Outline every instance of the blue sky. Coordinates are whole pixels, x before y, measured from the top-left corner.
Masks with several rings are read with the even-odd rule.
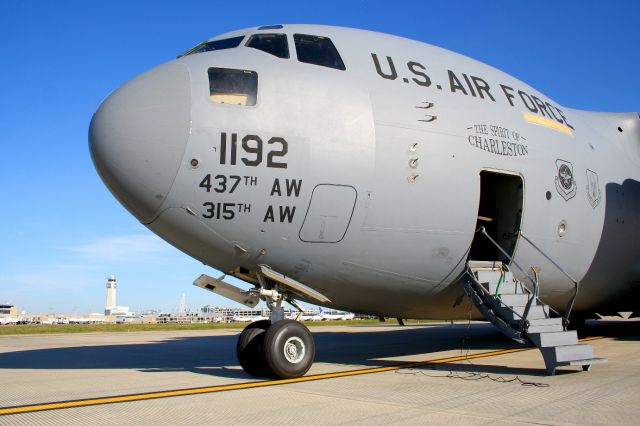
[[[168,245],[143,227],[112,197],[95,172],[87,147],[87,131],[91,116],[103,98],[121,84],[142,71],[169,60],[204,39],[234,29],[273,23],[314,23],[358,27],[412,38],[465,54],[510,73],[566,107],[606,111],[640,111],[640,86],[638,82],[640,1],[412,1],[226,2],[212,1],[27,1],[1,0],[0,5],[0,147],[0,302],[10,302],[29,312],[89,313],[103,311],[106,277],[113,272],[119,280],[118,302],[137,310],[150,308],[176,310],[181,293],[186,294],[188,308],[196,309],[206,304],[234,306],[190,285],[200,273],[217,273]]]

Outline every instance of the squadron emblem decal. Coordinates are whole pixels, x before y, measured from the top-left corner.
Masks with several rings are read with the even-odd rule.
[[[588,169],[586,171],[587,185],[586,187],[587,197],[590,204],[594,209],[598,206],[601,200],[601,193],[598,181],[598,174]]]
[[[571,163],[565,160],[557,159],[556,161],[557,171],[557,175],[555,178],[555,185],[559,194],[567,201],[574,197],[577,191],[577,186],[574,178],[573,167]]]

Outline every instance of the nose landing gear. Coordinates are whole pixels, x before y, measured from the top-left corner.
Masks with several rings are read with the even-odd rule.
[[[224,276],[216,279],[203,274],[194,281],[194,285],[213,292],[253,308],[261,300],[265,301],[271,312],[271,320],[256,321],[248,325],[239,336],[236,347],[237,358],[244,371],[253,376],[261,377],[270,376],[281,378],[295,378],[304,375],[312,365],[315,355],[315,345],[313,337],[307,327],[297,321],[285,318],[282,302],[286,301],[301,312],[296,319],[302,315],[302,309],[294,299],[298,296],[321,304],[330,303],[329,299],[320,293],[293,279],[275,271],[265,265],[260,265],[255,275],[256,288],[246,291],[223,281]]]
[[[241,366],[248,374],[259,377],[270,376],[285,379],[303,376],[310,368],[315,358],[315,345],[313,337],[307,327],[294,320],[284,319],[272,324],[268,320],[258,321],[247,326],[240,335],[237,345],[237,355]]]

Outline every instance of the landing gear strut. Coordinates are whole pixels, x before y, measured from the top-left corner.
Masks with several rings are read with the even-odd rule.
[[[303,311],[294,298],[303,298],[319,304],[331,303],[330,299],[317,291],[295,280],[272,269],[266,265],[258,265],[259,269],[252,276],[244,275],[256,287],[248,291],[242,289],[224,281],[225,275],[215,278],[203,274],[194,281],[194,285],[228,298],[251,308],[255,307],[261,300],[265,301],[271,313],[271,319],[258,321],[248,325],[239,336],[236,347],[237,358],[244,371],[253,376],[261,377],[270,376],[281,378],[295,378],[304,375],[312,365],[315,355],[315,342],[307,327],[297,321],[301,316]],[[285,301],[300,311],[295,320],[286,319],[282,304]]]
[[[313,337],[307,327],[297,321],[285,318],[282,303],[286,301],[299,310],[301,315],[303,310],[294,299],[294,294],[303,294],[307,297],[322,302],[330,301],[326,297],[290,278],[280,274],[261,264],[261,271],[257,275],[260,287],[249,291],[251,295],[265,301],[271,312],[271,320],[257,321],[247,326],[239,336],[236,349],[238,360],[244,371],[253,376],[261,377],[270,376],[285,379],[303,376],[310,369],[315,357],[315,345]]]

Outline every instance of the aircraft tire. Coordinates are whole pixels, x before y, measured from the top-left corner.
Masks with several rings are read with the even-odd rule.
[[[239,336],[236,347],[236,353],[239,362],[244,371],[250,375],[257,377],[263,377],[271,375],[263,354],[263,347],[266,330],[271,326],[270,320],[261,320],[248,324]]]
[[[301,377],[307,372],[313,363],[315,356],[315,343],[312,335],[306,326],[294,320],[281,320],[271,325],[265,334],[264,341],[264,352],[266,363],[273,376],[284,379]]]

